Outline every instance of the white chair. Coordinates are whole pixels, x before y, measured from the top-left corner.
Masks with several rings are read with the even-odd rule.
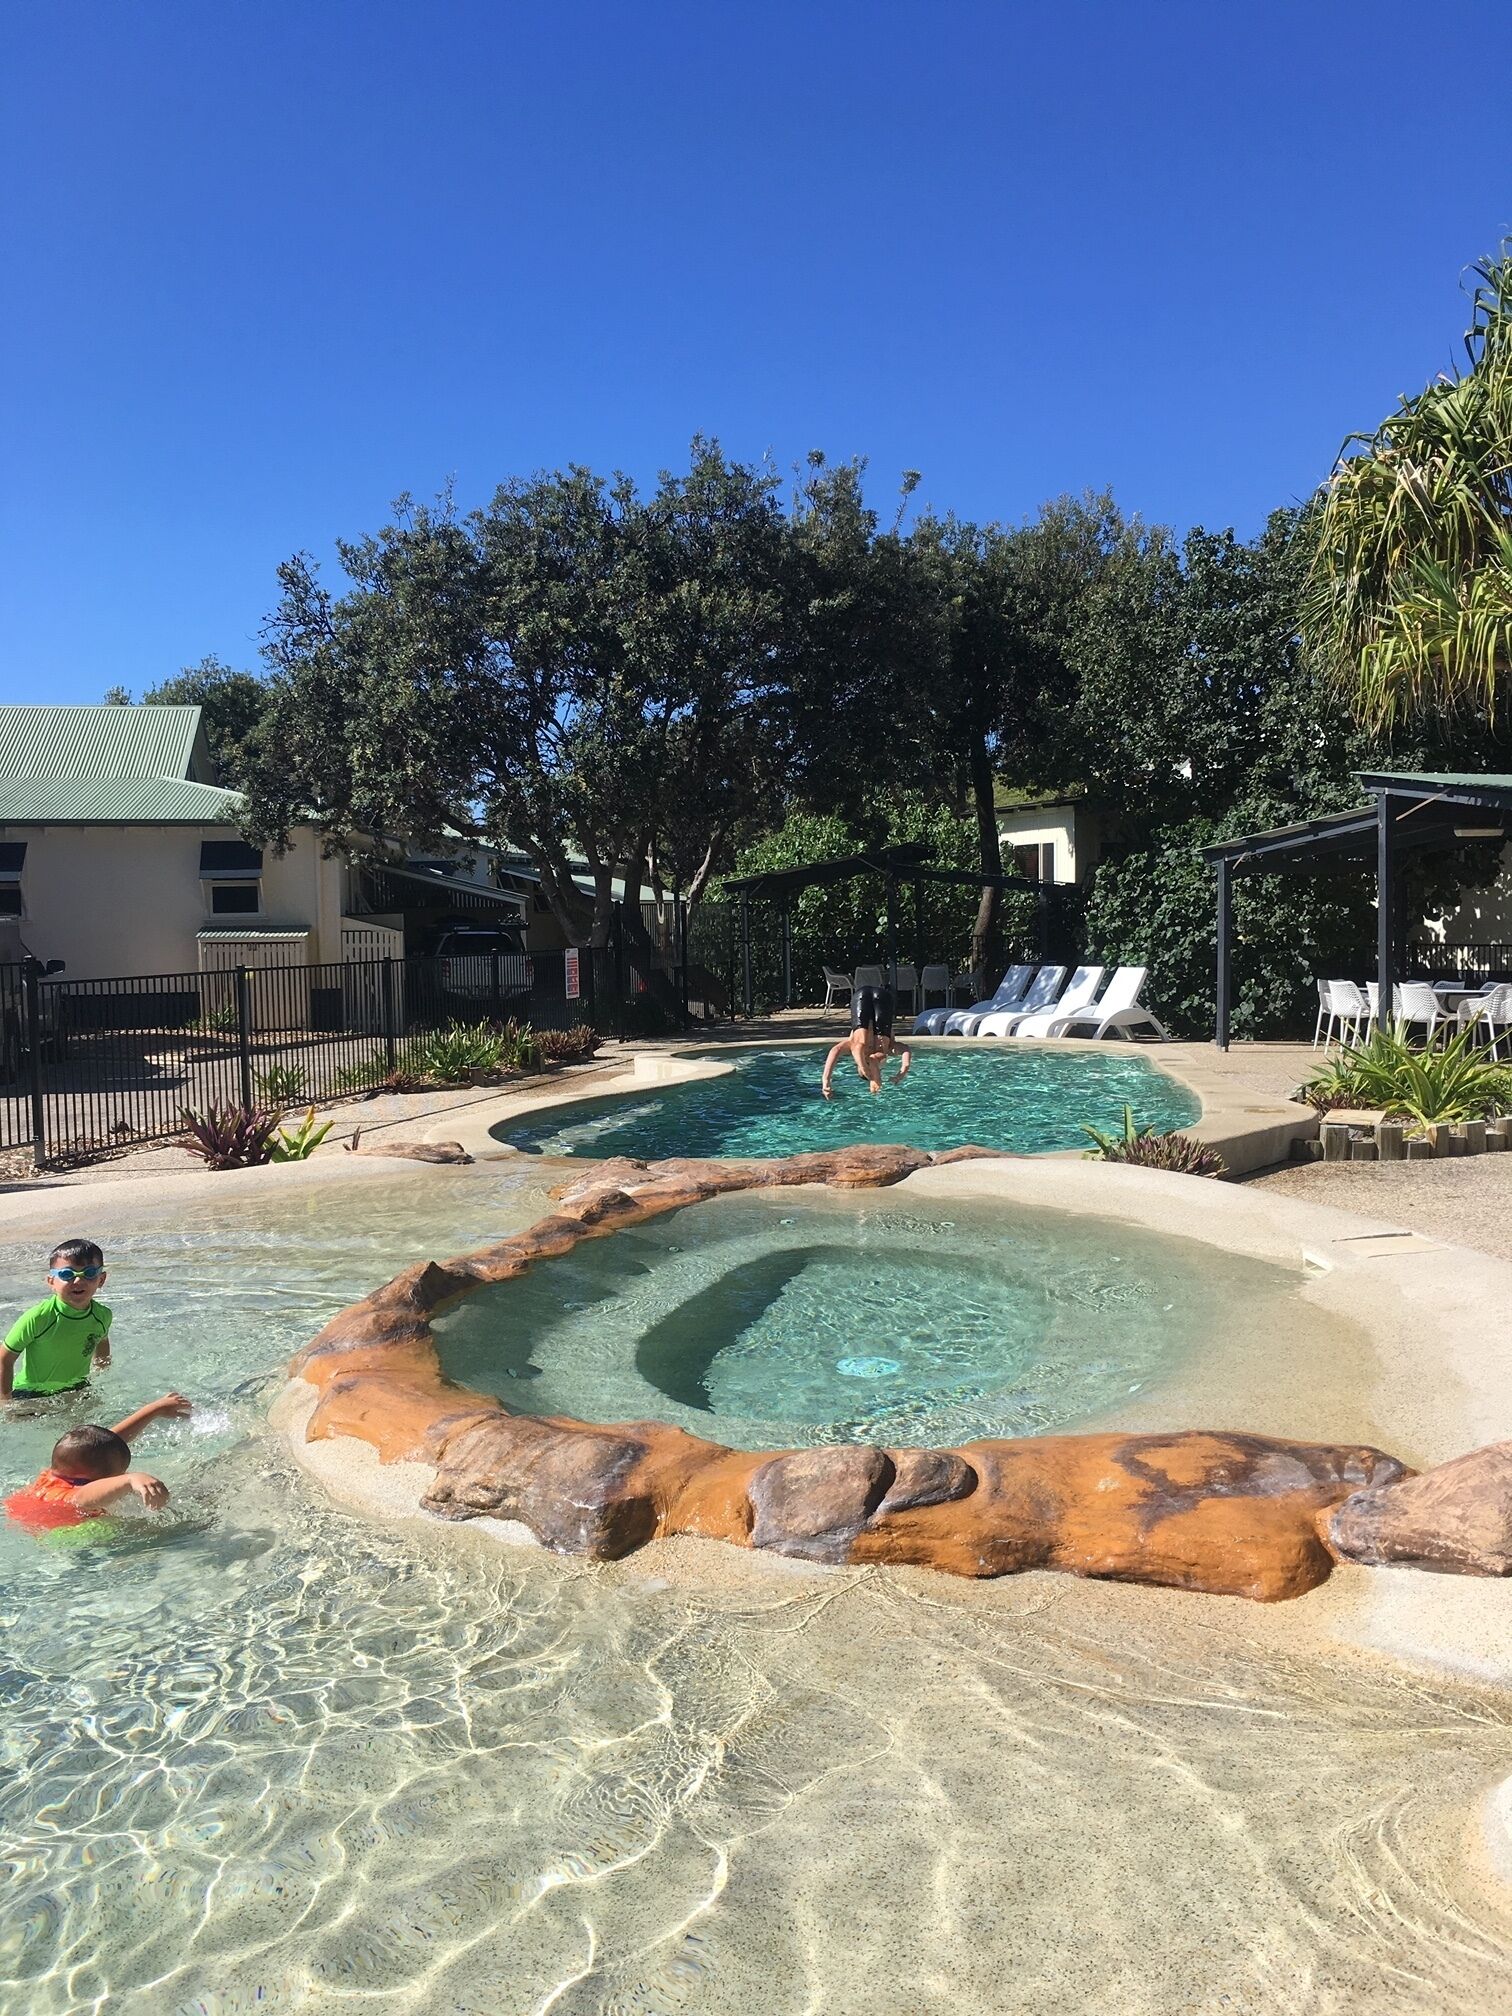
[[[1364,992],[1366,998],[1367,1010],[1364,1028],[1364,1037],[1368,1041],[1380,1021],[1379,1006],[1379,986],[1377,982],[1365,982]],[[1355,1039],[1358,1040],[1358,1030]]]
[[[866,987],[871,987],[880,991],[885,985],[884,968],[880,965],[857,966],[854,976],[854,987],[858,991]]]
[[[966,1018],[990,1012],[1021,1006],[1035,971],[1032,965],[1022,964],[1009,967],[992,999],[979,1001],[971,1008],[959,1010],[946,1008],[931,1011],[916,1018],[912,1033],[937,1035],[961,1033],[960,1024]]]
[[[922,970],[919,983],[919,1006],[921,1011],[926,1010],[929,996],[933,994],[941,996],[944,1007],[948,1010],[952,1001],[952,977],[948,965],[941,963],[926,965]]]
[[[1396,987],[1393,1011],[1394,1019],[1410,1027],[1423,1027],[1425,1045],[1432,1045],[1437,1024],[1447,1019],[1441,1000],[1432,986],[1425,982],[1403,982]]]
[[[1358,1044],[1363,1031],[1367,1036],[1379,1013],[1375,983],[1369,983],[1365,991],[1350,980],[1331,980],[1323,983],[1327,1010],[1325,1022],[1324,1045],[1325,1050],[1335,1039]]]
[[[847,1005],[854,988],[854,983],[851,975],[831,968],[826,964],[822,968],[826,989],[824,1007],[828,1008],[836,1004],[835,997],[841,995]]]
[[[976,1036],[1034,1037],[1045,1034],[1049,1022],[1092,1006],[1107,970],[1101,965],[1078,967],[1053,1007],[1037,1012],[996,1013],[982,1018],[975,1031]]]
[[[901,964],[896,967],[896,977],[894,988],[895,1005],[900,1008],[906,994],[911,1013],[920,1006],[918,973],[914,966]]]
[[[1048,966],[1040,969],[1024,997],[1021,1006],[1021,1012],[1030,1012],[1049,1007],[1059,998],[1066,974],[1065,966]],[[967,1037],[975,1036],[981,1033],[981,1024],[986,1018],[985,1014],[970,1013],[960,1018],[961,1028],[955,1032]],[[987,1013],[1003,1012],[989,1009]]]
[[[1329,998],[1329,982],[1318,978],[1315,982],[1318,996],[1318,1008],[1312,1045],[1315,1050],[1323,1043],[1323,1029],[1330,1015]]]
[[[1162,1040],[1169,1040],[1168,1033],[1151,1011],[1142,1004],[1141,996],[1147,977],[1147,967],[1120,967],[1115,973],[1100,1001],[1090,1007],[1069,1015],[1054,1015],[1043,1033],[1047,1036],[1084,1035],[1094,1039],[1103,1039],[1114,1034],[1128,1035],[1136,1028],[1149,1028]]]
[[[1486,1040],[1493,1058],[1501,1058],[1500,1042],[1512,1033],[1512,984],[1492,984],[1481,993],[1462,1001],[1457,1011],[1457,1021],[1462,1028],[1474,1024]]]

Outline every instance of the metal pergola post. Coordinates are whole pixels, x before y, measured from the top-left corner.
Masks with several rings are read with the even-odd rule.
[[[675,909],[677,954],[679,967],[682,1022],[685,1029],[690,1026],[689,926],[688,907],[684,898],[679,892],[675,898]]]
[[[1398,872],[1393,795],[1382,790],[1377,796],[1377,872],[1378,892],[1377,977],[1379,1026],[1388,1027],[1394,1015],[1397,966],[1395,941],[1398,915]]]
[[[782,995],[784,1009],[792,1008],[793,1003],[792,970],[792,944],[790,906],[785,898],[781,907],[782,953]]]
[[[897,990],[896,901],[897,885],[895,876],[889,871],[886,887],[886,962],[889,988],[895,999]]]
[[[1230,864],[1227,859],[1221,858],[1216,862],[1217,888],[1216,951],[1217,959],[1215,1046],[1226,1051],[1229,1046],[1232,993],[1232,888]]]
[[[745,1016],[749,1019],[754,1015],[754,996],[749,901],[748,892],[742,890],[740,897],[740,912],[742,951],[743,1000]]]

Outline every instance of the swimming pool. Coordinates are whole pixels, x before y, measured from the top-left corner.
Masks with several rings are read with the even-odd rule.
[[[896,1086],[889,1066],[883,1094],[872,1097],[845,1059],[835,1075],[835,1097],[827,1103],[818,1092],[825,1050],[819,1046],[762,1047],[723,1057],[734,1070],[651,1093],[571,1103],[493,1129],[497,1138],[523,1151],[558,1156],[663,1158],[669,1156],[770,1157],[868,1142],[900,1142],[931,1151],[969,1143],[1027,1154],[1087,1146],[1084,1125],[1117,1131],[1127,1103],[1139,1124],[1170,1132],[1200,1118],[1201,1104],[1193,1093],[1130,1048],[1060,1049],[1046,1042],[996,1047],[918,1046],[908,1080]]]
[[[434,1324],[443,1367],[462,1384],[499,1395],[513,1411],[600,1421],[658,1419],[743,1450],[856,1441],[946,1447],[982,1437],[1036,1434],[1083,1423],[1178,1369],[1190,1353],[1213,1341],[1217,1310],[1241,1310],[1257,1335],[1289,1317],[1295,1273],[1098,1219],[963,1200],[947,1210],[911,1208],[901,1191],[847,1199],[810,1191],[721,1197],[593,1242],[469,1298]]]
[[[113,1415],[175,1383],[203,1399],[199,1421],[149,1430],[140,1457],[174,1486],[178,1520],[88,1551],[61,1554],[0,1526],[0,1781],[5,1785],[0,2006],[30,2016],[355,2016],[743,2016],[751,2010],[896,2010],[931,2016],[1011,2007],[1021,2016],[1100,2008],[1154,2016],[1182,2007],[1267,2011],[1302,1996],[1310,2016],[1432,2016],[1505,2007],[1512,1992],[1512,1910],[1465,1845],[1475,1804],[1510,1765],[1506,1697],[1495,1688],[1265,1636],[1266,1619],[1162,1592],[1032,1578],[970,1587],[923,1574],[822,1572],[690,1543],[609,1565],[494,1545],[474,1527],[386,1526],[343,1515],[290,1462],[264,1416],[290,1350],[399,1263],[495,1238],[546,1208],[536,1187],[484,1165],[236,1191],[132,1217],[131,1186],[88,1226],[107,1246],[119,1344],[95,1411]],[[39,1468],[58,1424],[33,1416],[0,1426],[7,1485]],[[31,1242],[0,1248],[0,1295],[11,1308],[35,1298],[38,1255]]]

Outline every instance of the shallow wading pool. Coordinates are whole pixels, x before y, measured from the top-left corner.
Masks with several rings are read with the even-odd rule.
[[[435,1322],[442,1367],[462,1384],[499,1395],[513,1411],[600,1421],[659,1419],[736,1448],[781,1448],[850,1441],[933,1446],[1071,1428],[1179,1370],[1236,1309],[1255,1334],[1293,1319],[1296,1273],[1100,1219],[964,1200],[946,1209],[910,1207],[906,1188],[851,1197],[811,1189],[721,1197],[581,1245],[522,1276],[477,1293]]]
[[[883,1093],[871,1096],[848,1058],[842,1058],[828,1103],[819,1094],[825,1047],[815,1045],[759,1047],[736,1055],[731,1072],[659,1090],[565,1104],[494,1128],[495,1137],[520,1150],[557,1156],[662,1158],[671,1156],[772,1157],[871,1142],[904,1142],[919,1149],[941,1150],[967,1143],[1027,1154],[1087,1146],[1086,1126],[1118,1132],[1126,1103],[1139,1124],[1164,1132],[1190,1125],[1201,1116],[1198,1097],[1130,1047],[1061,1048],[1045,1041],[989,1048],[951,1044],[917,1045],[909,1077],[897,1085],[895,1064],[885,1066]]]

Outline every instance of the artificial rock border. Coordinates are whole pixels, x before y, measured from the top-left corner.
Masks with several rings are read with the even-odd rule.
[[[1444,1494],[1422,1489],[1455,1465],[1416,1480],[1403,1462],[1367,1446],[1310,1443],[1232,1432],[1112,1433],[980,1441],[944,1451],[837,1445],[793,1451],[739,1452],[656,1421],[605,1425],[513,1414],[498,1399],[458,1386],[443,1374],[430,1322],[435,1313],[484,1286],[506,1282],[590,1239],[723,1194],[770,1186],[888,1187],[921,1168],[993,1155],[977,1147],[932,1154],[900,1146],[869,1146],[762,1161],[608,1161],[554,1193],[558,1208],[525,1231],[466,1256],[414,1265],[336,1316],[293,1360],[289,1373],[318,1390],[305,1438],[358,1437],[384,1461],[418,1460],[435,1468],[423,1506],[449,1520],[488,1517],[521,1521],[550,1549],[615,1559],[660,1536],[692,1534],[827,1564],[911,1563],[982,1577],[1038,1568],[1272,1601],[1300,1594],[1326,1580],[1336,1559],[1401,1560],[1483,1574],[1512,1570],[1512,1508],[1479,1517],[1474,1546],[1448,1543],[1435,1561],[1433,1532],[1445,1524]],[[1395,1510],[1397,1490],[1414,1491],[1406,1523]]]

